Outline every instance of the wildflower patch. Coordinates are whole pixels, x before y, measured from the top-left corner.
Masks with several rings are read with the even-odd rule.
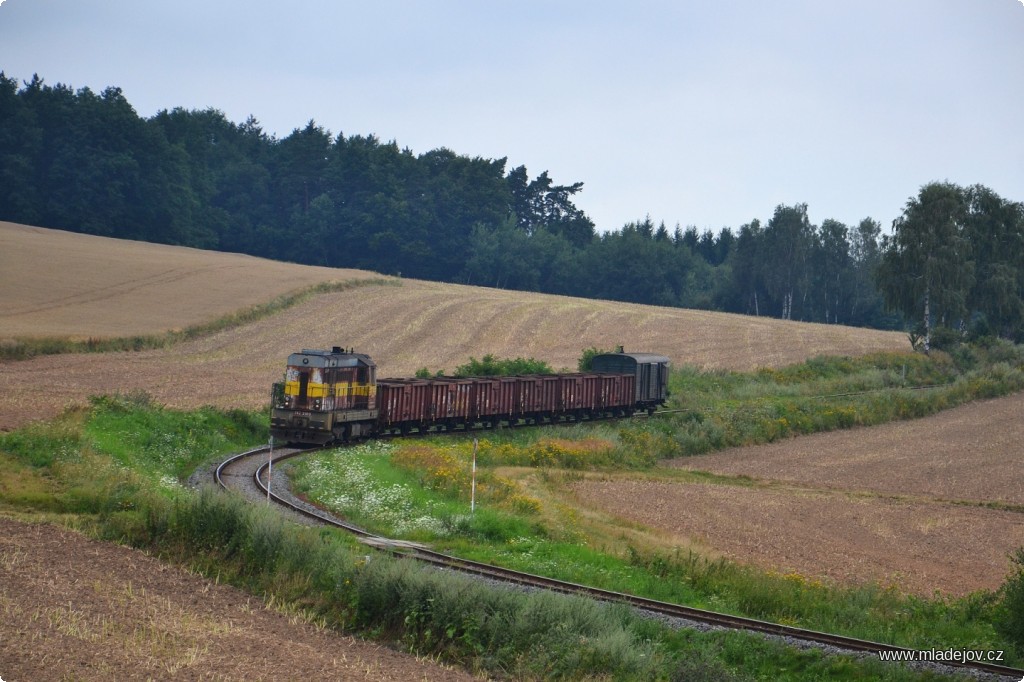
[[[522,447],[509,443],[493,443],[485,439],[479,442],[479,461],[491,465],[501,465],[579,469],[608,465],[615,461],[617,448],[615,443],[601,438],[588,438],[580,440],[572,440],[557,438],[543,438]]]
[[[472,443],[463,443],[442,447],[435,445],[416,443],[401,445],[391,457],[391,462],[395,467],[414,474],[424,488],[436,491],[458,500],[468,501],[471,495],[472,479]],[[540,509],[539,501],[525,494],[516,482],[496,475],[492,471],[477,471],[476,499],[480,501],[488,502],[522,513],[536,514]],[[481,441],[479,455],[486,441]]]
[[[434,535],[443,535],[445,526],[432,512],[432,504],[417,503],[409,484],[383,481],[372,470],[367,459],[389,454],[392,448],[388,443],[375,443],[323,454],[308,459],[300,469],[296,485],[318,503],[358,522],[369,523],[387,533],[398,535],[422,532]]]

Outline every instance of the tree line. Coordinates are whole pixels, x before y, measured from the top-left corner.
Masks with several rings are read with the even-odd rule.
[[[912,200],[888,237],[870,217],[851,227],[831,218],[816,226],[809,221],[806,204],[780,205],[763,225],[759,220],[714,232],[655,224],[649,216],[602,234],[574,202],[584,183],[557,184],[546,171],[532,177],[524,166],[507,169],[507,159],[469,157],[441,148],[418,154],[372,135],[334,135],[312,121],[281,139],[265,133],[254,116],[237,125],[216,110],[164,110],[149,118],[139,117],[118,87],[98,93],[59,84],[50,87],[37,76],[22,84],[0,72],[0,219],[93,234],[229,251],[307,264],[368,269],[392,275],[650,304],[701,308],[806,321],[897,328],[907,320],[1021,337],[1020,205],[1005,201],[984,188],[952,188],[961,198],[950,229],[970,248],[936,249],[925,258],[927,274],[903,275],[912,270],[910,246],[932,214],[930,195]],[[997,295],[998,309],[978,303]],[[927,314],[917,308],[923,296],[928,302]],[[959,258],[972,265],[947,265]],[[948,231],[932,236],[942,242]]]
[[[892,235],[884,237],[882,258],[877,273],[877,279],[888,307],[901,312],[912,325],[912,335],[926,351],[933,345],[948,345],[968,336],[1009,338],[1018,341],[1024,340],[1024,204],[1003,199],[990,189],[980,185],[965,188],[948,182],[935,182],[924,186],[916,197],[909,200],[903,213],[894,223]]]

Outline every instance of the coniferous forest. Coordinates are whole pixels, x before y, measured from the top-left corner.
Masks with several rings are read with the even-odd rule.
[[[306,264],[367,269],[407,277],[660,305],[689,307],[816,322],[908,329],[928,347],[972,334],[1024,340],[1024,205],[1002,198],[986,187],[935,182],[922,186],[888,233],[871,217],[851,226],[831,219],[812,225],[805,204],[778,205],[772,214],[714,233],[641,219],[602,234],[574,202],[584,183],[557,184],[546,171],[532,176],[525,167],[507,168],[507,160],[464,156],[442,148],[418,154],[372,136],[334,134],[312,121],[281,139],[264,132],[254,117],[236,124],[216,110],[164,110],[149,118],[140,117],[116,86],[97,93],[60,84],[50,86],[37,76],[23,83],[0,72],[0,220],[101,235],[249,254]]]

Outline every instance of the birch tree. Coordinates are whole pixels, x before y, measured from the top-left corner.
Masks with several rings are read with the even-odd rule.
[[[777,205],[773,216],[766,226],[763,237],[766,283],[769,294],[781,305],[780,318],[789,320],[793,318],[794,303],[798,288],[805,298],[809,288],[809,271],[807,263],[813,244],[815,229],[810,223],[807,213],[807,203],[791,206]]]
[[[923,186],[917,197],[909,199],[903,213],[893,224],[893,235],[883,238],[883,253],[877,276],[887,307],[901,312],[910,320],[919,319],[924,351],[930,350],[935,325],[963,328],[967,312],[967,295],[973,282],[973,263],[965,230],[967,201],[965,191],[956,185],[936,182]]]

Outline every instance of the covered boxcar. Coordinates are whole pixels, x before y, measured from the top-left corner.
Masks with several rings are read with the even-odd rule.
[[[667,357],[648,353],[629,353],[619,352],[596,355],[591,360],[591,371],[599,373],[630,375],[635,377],[635,385],[634,402],[637,409],[644,409],[651,413],[660,405],[664,403],[668,396],[668,373],[670,362]]]

